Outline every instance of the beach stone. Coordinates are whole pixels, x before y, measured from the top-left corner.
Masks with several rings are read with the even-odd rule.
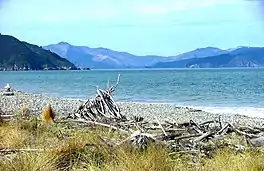
[[[227,122],[234,123],[245,123],[245,125],[250,125],[257,126],[261,127],[264,123],[264,118],[258,118],[248,117],[240,115],[228,114],[215,114],[207,112],[201,110],[197,110],[190,108],[182,107],[170,104],[152,103],[122,102],[118,103],[121,113],[129,118],[138,117],[143,117],[144,120],[151,121],[155,120],[156,117],[161,121],[179,122],[192,120],[198,123],[204,122],[210,120],[218,120],[219,115],[223,123]],[[40,116],[43,110],[49,103],[56,114],[56,115],[67,116],[76,112],[76,110],[86,101],[77,99],[76,100],[72,99],[58,98],[50,97],[39,94],[35,94],[27,93],[15,90],[13,91],[14,95],[8,96],[2,94],[6,91],[1,90],[0,93],[0,108],[8,114],[13,114],[19,111],[24,105],[27,106],[32,113],[32,115]]]

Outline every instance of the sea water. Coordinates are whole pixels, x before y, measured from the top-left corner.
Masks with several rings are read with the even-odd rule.
[[[134,70],[100,70],[78,71],[30,71],[0,72],[0,88],[2,88],[8,83],[16,89],[33,93],[39,93],[50,96],[77,99],[86,99],[94,97],[97,88],[105,89],[108,82],[115,84],[115,80],[118,74],[121,74],[119,83],[114,96],[117,101],[123,102],[132,101],[136,102],[171,103],[181,106],[187,106],[194,107],[208,111],[218,113],[232,113],[253,116],[264,117],[264,69],[157,69],[153,70],[149,69],[136,69]]]

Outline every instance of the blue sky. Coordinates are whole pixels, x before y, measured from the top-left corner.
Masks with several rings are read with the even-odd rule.
[[[213,46],[225,49],[240,46],[264,46],[264,19],[261,15],[261,9],[260,2],[256,0],[95,0],[14,0],[0,0],[0,32],[3,34],[10,34],[22,40],[41,45],[45,45],[57,43],[61,41],[65,41],[75,45],[81,45],[93,47],[104,47],[120,51],[124,51],[140,55],[150,54],[163,55],[174,55],[201,47]]]

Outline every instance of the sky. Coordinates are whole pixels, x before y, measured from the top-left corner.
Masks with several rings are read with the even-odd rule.
[[[264,14],[262,11],[261,0],[95,0],[7,0],[0,0],[0,33],[14,36],[21,40],[42,46],[50,44],[54,44],[63,41],[75,45],[94,47],[103,47],[119,51],[127,52],[138,55],[158,55],[169,56],[204,47],[212,46],[224,49],[233,48],[239,46],[264,46]]]

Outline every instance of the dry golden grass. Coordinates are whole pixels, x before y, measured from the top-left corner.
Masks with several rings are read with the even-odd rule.
[[[14,157],[10,160],[11,159],[0,159],[0,170],[3,171],[49,171],[55,171],[59,169],[56,166],[57,156],[53,155],[50,153],[42,152],[44,153],[19,153],[18,155],[12,156]]]
[[[167,150],[164,147],[151,145],[146,151],[141,151],[143,152],[137,151],[129,150],[129,148],[124,147],[116,151],[115,154],[116,155],[113,161],[103,167],[104,170],[109,170],[109,171],[113,170],[120,171],[126,170],[127,171],[147,171],[151,170],[152,171],[169,170],[173,170],[173,164],[174,163],[169,160],[169,154]]]
[[[55,115],[55,114],[50,104],[47,106],[48,107],[44,109],[42,114],[42,118],[44,122],[49,123],[54,123]]]
[[[115,138],[121,140],[126,137],[115,132],[108,132],[108,129],[96,128],[76,128],[70,125],[56,123],[48,125],[35,118],[28,120],[18,118],[17,120],[10,122],[6,122],[0,125],[0,148],[30,148],[45,149],[45,152],[24,152],[12,154],[6,158],[0,158],[0,170],[6,171],[17,170],[27,171],[36,170],[42,171],[71,170],[92,170],[96,171],[102,170],[109,171],[113,170],[120,171],[156,171],[163,170],[167,171],[180,170],[211,170],[222,171],[226,170],[237,171],[244,170],[255,171],[264,170],[264,153],[260,150],[251,150],[237,154],[232,150],[224,149],[217,151],[210,159],[198,157],[194,159],[188,156],[170,155],[170,151],[164,147],[153,144],[146,150],[142,151],[133,150],[124,144],[122,147],[110,147],[100,138],[105,137],[109,139]],[[242,141],[238,139],[233,141],[236,142]]]
[[[233,152],[230,150],[222,150],[224,151],[220,151],[211,159],[205,160],[205,164],[203,168],[204,170],[221,171],[227,171],[225,170],[232,171],[263,171],[264,169],[264,153],[260,151],[251,150],[244,153],[237,154]]]
[[[1,126],[0,129],[0,148],[12,148],[21,147],[24,143],[25,139],[28,137],[28,133],[26,131],[18,129],[13,127],[9,127]]]

